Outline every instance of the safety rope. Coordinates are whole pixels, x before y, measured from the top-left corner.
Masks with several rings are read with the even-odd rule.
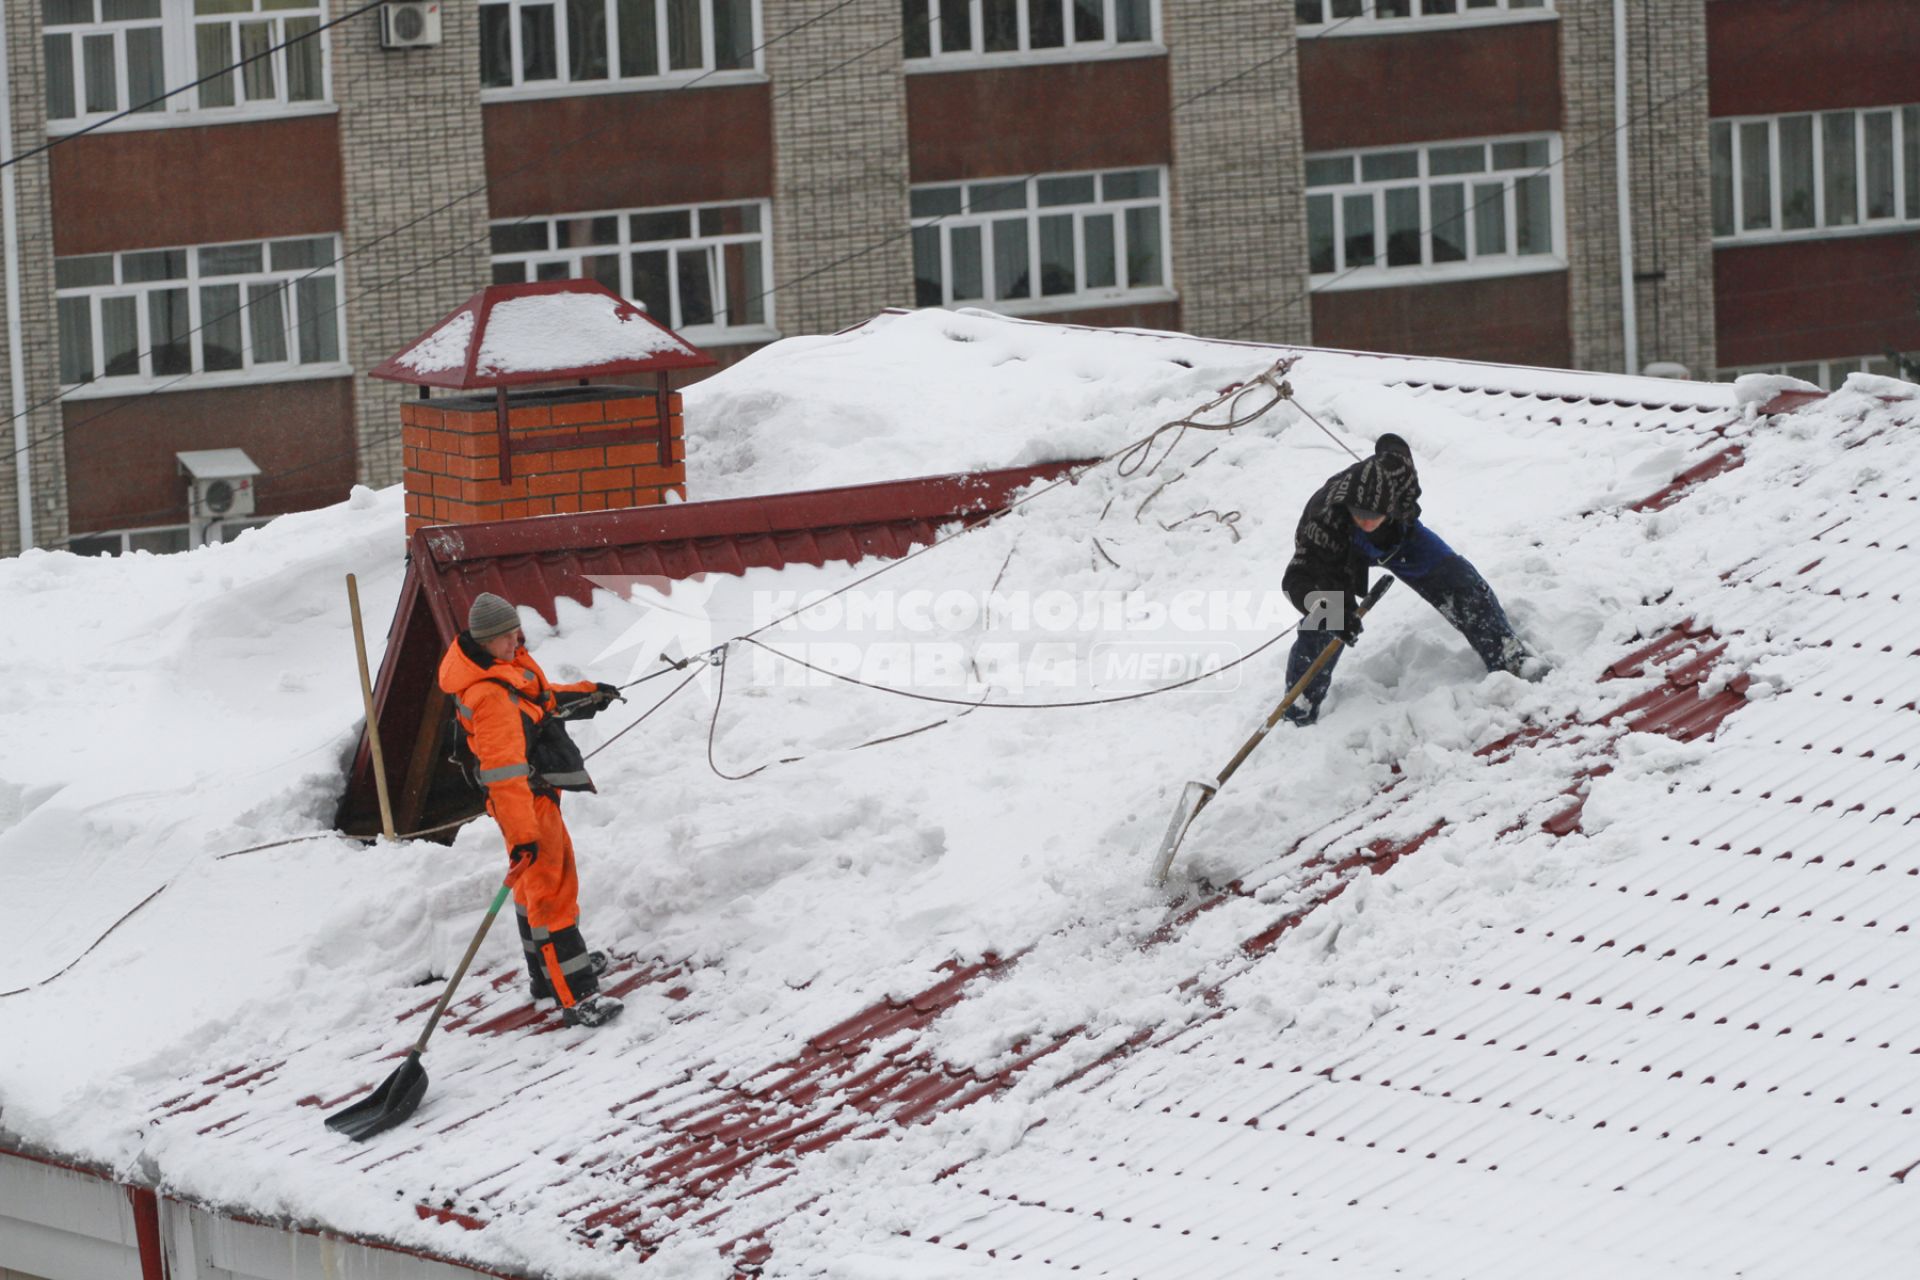
[[[760,633],[959,538],[994,523],[1063,485],[1074,484],[1098,467],[1115,461],[1117,474],[1127,478],[1145,469],[1149,475],[1175,452],[1188,431],[1231,431],[1250,424],[1293,395],[1285,377],[1299,357],[1288,355],[1248,381],[1227,387],[1211,400],[1179,418],[1160,424],[1147,434],[970,523],[742,635],[616,687],[623,691],[690,666],[716,665],[720,671],[708,736],[708,764],[715,774],[730,781],[746,780],[778,764],[793,764],[810,757],[801,756],[772,761],[740,774],[728,774],[715,761],[715,739],[726,686],[726,653],[735,642],[746,642],[830,678],[896,696],[964,708],[958,714],[903,732],[870,739],[846,750],[861,750],[929,732],[985,706],[1009,709],[1065,709],[1122,703],[1176,691],[1250,661],[1291,632],[1279,633],[1232,663],[1172,685],[1109,698],[1049,703],[1004,703],[945,698],[874,684],[821,668],[754,638]],[[170,878],[121,916],[72,961],[51,976],[0,994],[2,1000],[49,984],[69,972],[174,883]],[[219,861],[311,841],[337,838],[372,844],[382,837],[349,835],[331,830],[278,839],[217,854],[210,860]],[[582,758],[590,760],[658,711],[703,673],[697,669],[633,721]],[[484,810],[395,836],[396,841],[413,840],[458,829],[484,815]],[[1250,412],[1240,413],[1241,401],[1264,386],[1270,394]],[[1227,404],[1227,421],[1209,424],[1198,418]],[[1174,440],[1149,464],[1156,443],[1172,431]],[[1196,515],[1213,515],[1231,529],[1232,521],[1209,511]]]

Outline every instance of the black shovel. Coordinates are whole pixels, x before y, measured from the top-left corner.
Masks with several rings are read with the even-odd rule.
[[[426,1045],[512,887],[511,878],[499,888],[479,928],[407,1059],[368,1097],[325,1118],[327,1127],[360,1142],[399,1124],[413,1114],[423,1097],[429,1080],[420,1060]]]

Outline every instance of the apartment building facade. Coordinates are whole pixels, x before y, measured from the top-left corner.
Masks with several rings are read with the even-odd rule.
[[[399,477],[398,388],[363,375],[486,283],[589,276],[630,297],[726,364],[781,336],[832,331],[889,306],[979,306],[1044,320],[1188,330],[1202,335],[1606,370],[1789,370],[1820,381],[1920,348],[1920,30],[1904,0],[1048,0],[442,0],[437,45],[383,48],[381,11],[358,0],[3,0],[5,46],[5,399],[13,431],[0,472],[0,548],[177,549],[188,537],[179,451],[242,448],[256,464],[260,517],[309,508]]]

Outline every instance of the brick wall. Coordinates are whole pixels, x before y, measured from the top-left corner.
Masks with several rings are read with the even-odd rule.
[[[62,411],[58,402],[58,343],[53,298],[52,212],[47,158],[40,156],[12,166],[18,224],[20,330],[24,337],[24,405],[31,407],[24,420],[30,444],[25,454],[16,455],[15,422],[0,434],[0,555],[22,550],[17,483],[22,460],[31,468],[33,539],[38,546],[61,545],[69,532]],[[17,154],[46,141],[45,88],[40,50],[41,5],[15,2],[5,7],[8,63],[4,70]],[[15,390],[11,383],[6,310],[0,307],[0,406],[9,420],[15,414]],[[4,276],[7,261],[0,254],[0,276]]]
[[[1678,360],[1696,377],[1710,377],[1715,364],[1713,278],[1707,112],[1705,0],[1636,0],[1628,9],[1629,89],[1629,152],[1640,364]],[[1625,360],[1621,313],[1615,130],[1613,0],[1560,0],[1561,67],[1566,93],[1564,144],[1573,363],[1576,368],[1622,372]]]
[[[407,399],[400,404],[408,535],[424,526],[651,505],[665,501],[668,489],[685,498],[684,430],[679,393],[668,396],[668,451],[664,461],[655,395],[624,387],[592,387],[519,394],[509,399],[508,428],[511,456],[503,481],[496,398],[492,395],[467,395],[431,400]]]
[[[913,276],[908,221],[908,146],[901,7],[895,0],[763,0],[765,63],[772,80],[775,171],[773,234],[775,324],[785,335],[830,332],[865,319],[886,306],[913,304]]]
[[[1170,51],[1173,108],[1172,243],[1174,282],[1181,295],[1181,326],[1198,336],[1302,343],[1310,337],[1310,313],[1305,292],[1308,275],[1297,51],[1293,5],[1272,0],[1162,0],[1163,32]]]
[[[479,44],[477,6],[469,2],[442,5],[444,43],[435,49],[382,51],[377,11],[333,29],[333,94],[339,108],[345,179],[344,276],[349,360],[357,370],[371,368],[419,336],[490,280],[485,158],[478,86]],[[399,406],[410,388],[359,376],[356,380],[357,477],[364,483],[381,486],[401,479]],[[332,0],[336,17],[353,7],[354,0]]]

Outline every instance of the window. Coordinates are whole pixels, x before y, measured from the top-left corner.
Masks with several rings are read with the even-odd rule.
[[[915,188],[911,194],[917,304],[925,307],[976,303],[1013,313],[1068,309],[1112,301],[1171,297],[1165,171],[1158,168],[994,180]]]
[[[1306,168],[1310,268],[1313,276],[1349,278],[1362,285],[1389,283],[1397,272],[1415,278],[1500,274],[1552,268],[1564,262],[1558,251],[1561,198],[1557,137],[1538,137],[1503,141],[1458,143],[1307,157]]]
[[[644,306],[656,321],[697,340],[724,340],[732,332],[763,339],[771,327],[769,207],[766,201],[574,215],[492,225],[493,282],[506,283],[575,278],[592,279]]]
[[[192,525],[171,525],[123,529],[70,536],[67,549],[76,555],[105,556],[144,552],[155,554],[171,554],[191,550]],[[264,527],[276,517],[253,516],[210,522],[205,535],[208,544],[232,543],[245,531]],[[0,1269],[0,1278],[10,1274]]]
[[[320,0],[166,0],[53,0],[41,0],[44,23],[43,41],[50,125],[85,124],[122,111],[137,110],[134,118],[161,121],[185,112],[262,113],[329,101],[326,34],[319,31],[324,7]],[[155,103],[163,93],[207,76],[213,77],[194,91]]]
[[[1297,26],[1307,35],[1342,33],[1381,33],[1419,27],[1464,25],[1472,23],[1513,21],[1517,19],[1550,16],[1554,10],[1550,0],[1295,0]]]
[[[56,308],[62,385],[147,381],[206,374],[218,381],[255,381],[296,375],[305,367],[338,367],[343,349],[342,314],[338,292],[338,239],[319,237],[59,258],[55,262]]]
[[[1720,240],[1851,230],[1920,222],[1920,106],[1900,106],[1751,119],[1716,120],[1710,126],[1713,234]]]
[[[906,58],[974,61],[982,57],[1028,54],[1044,58],[1154,48],[1157,15],[1154,0],[902,0]]]
[[[718,72],[758,70],[759,62],[756,0],[482,0],[479,11],[481,27],[481,83],[485,89],[552,89],[567,86],[631,86],[631,81],[684,79]]]
[[[1819,386],[1829,391],[1839,390],[1851,373],[1863,372],[1879,376],[1899,378],[1904,376],[1894,361],[1885,354],[1717,370],[1715,381],[1730,382],[1745,374],[1787,375]]]

